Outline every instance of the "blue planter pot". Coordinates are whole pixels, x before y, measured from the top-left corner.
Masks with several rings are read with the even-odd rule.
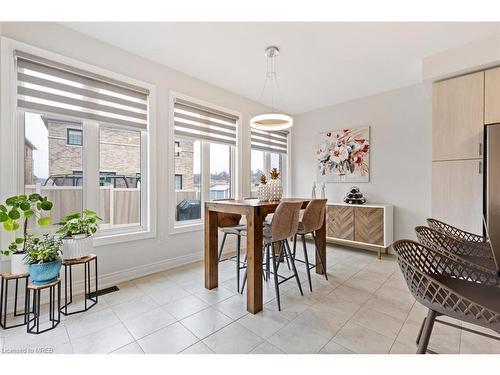
[[[29,265],[29,272],[31,279],[34,284],[45,284],[50,282],[57,278],[59,274],[61,267],[61,259],[53,262],[40,264],[33,264]]]

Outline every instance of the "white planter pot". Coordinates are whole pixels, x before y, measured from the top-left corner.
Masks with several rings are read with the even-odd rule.
[[[11,274],[16,275],[25,274],[29,273],[29,265],[25,263],[25,262],[24,258],[26,254],[12,254],[11,257]]]
[[[267,184],[261,184],[258,186],[258,190],[257,194],[259,201],[268,201],[269,199],[269,190]]]
[[[283,188],[281,184],[281,181],[277,179],[273,180],[271,179],[268,184],[269,194],[269,201],[275,201],[273,202],[280,201],[282,198],[283,192]]]
[[[87,256],[91,255],[93,252],[93,237],[85,235],[78,235],[71,238],[63,238],[62,241],[63,242],[62,249],[62,259],[78,259]]]

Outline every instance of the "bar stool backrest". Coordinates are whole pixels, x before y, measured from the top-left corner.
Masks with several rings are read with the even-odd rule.
[[[271,225],[271,235],[273,241],[281,241],[293,236],[294,236],[298,229],[300,212],[303,202],[301,201],[284,201],[279,204],[274,213]]]
[[[323,223],[325,217],[326,205],[327,199],[312,199],[308,204],[304,211],[302,219],[303,228],[300,230],[305,233],[309,233],[320,229]]]
[[[479,235],[468,232],[436,219],[432,218],[428,218],[427,221],[429,227],[444,233],[459,240],[470,242],[478,242],[483,243],[488,242],[487,238]]]

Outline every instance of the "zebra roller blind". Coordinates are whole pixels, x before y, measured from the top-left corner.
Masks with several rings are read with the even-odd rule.
[[[13,53],[16,59],[17,77],[17,106],[25,110],[87,119],[103,123],[119,125],[140,129],[147,129],[149,90],[132,85],[40,57],[17,50]]]
[[[239,119],[237,116],[196,104],[176,97],[174,105],[174,133],[176,137],[190,138],[231,145],[236,145],[237,133],[237,123]]]
[[[287,152],[287,141],[288,131],[279,131],[269,132],[255,129],[251,129],[251,148],[253,149],[271,152],[286,154]]]

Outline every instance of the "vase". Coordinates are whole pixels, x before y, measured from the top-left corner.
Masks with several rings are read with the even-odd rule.
[[[281,199],[283,194],[283,188],[279,179],[275,179],[274,181],[273,179],[267,184],[269,185],[268,190],[269,188],[269,201],[273,201],[273,202],[282,200]]]
[[[27,274],[29,271],[29,265],[25,263],[25,259],[24,258],[26,254],[24,253],[13,253],[11,256],[11,274],[16,275]]]
[[[57,278],[59,274],[61,267],[61,260],[57,260],[49,263],[33,264],[29,265],[29,272],[31,279],[34,284],[45,284],[50,282]]]
[[[92,254],[93,252],[93,236],[85,234],[83,235],[76,235],[70,238],[62,238],[62,259],[68,260],[69,259],[79,259]]]
[[[268,201],[269,199],[269,188],[267,184],[260,184],[258,187],[257,196],[260,202],[261,201]]]

